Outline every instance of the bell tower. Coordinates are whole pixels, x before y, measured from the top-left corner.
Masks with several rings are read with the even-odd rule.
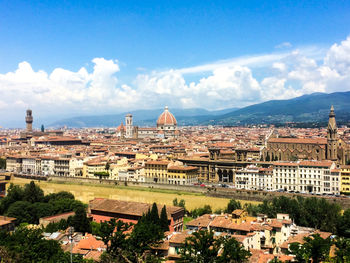
[[[133,118],[131,114],[127,114],[125,118],[125,122],[126,126],[125,124],[126,129],[125,136],[127,138],[133,138]]]
[[[335,117],[334,108],[332,104],[329,115],[329,120],[327,130],[327,159],[336,161],[337,159],[337,138],[338,140],[337,131],[337,127]]]

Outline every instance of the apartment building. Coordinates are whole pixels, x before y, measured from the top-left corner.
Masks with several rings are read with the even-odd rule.
[[[341,174],[341,193],[348,194],[350,194],[350,165],[342,165],[344,166],[340,166]]]
[[[70,168],[69,170],[69,165],[70,159],[68,158],[54,158],[54,175],[57,176],[65,176],[65,177],[69,176]]]
[[[272,179],[273,175],[273,171],[272,167],[270,168],[264,168],[258,167],[254,165],[250,165],[245,168],[240,170],[236,170],[235,175],[235,186],[237,189],[256,190],[272,190],[273,188]]]
[[[146,182],[151,182],[168,184],[189,185],[193,184],[198,182],[198,168],[191,166],[185,166],[181,164],[183,163],[177,162],[174,163],[166,160],[159,160],[155,161],[149,161],[145,163],[145,178]]]
[[[55,171],[55,165],[54,161],[52,157],[41,157],[41,174],[45,176],[51,176],[55,174],[54,169]]]
[[[71,158],[69,161],[69,176],[72,177],[79,177],[83,176],[83,170],[84,162],[84,158],[80,157],[74,157],[76,158]]]
[[[38,174],[39,167],[36,166],[37,162],[36,161],[36,157],[32,157],[28,156],[29,157],[23,157],[22,160],[22,172],[28,174]]]
[[[6,170],[10,172],[21,172],[22,170],[22,157],[20,156],[7,156],[6,161]]]
[[[340,171],[336,169],[335,163],[331,161],[303,161],[299,162],[278,162],[274,163],[273,176],[273,190],[282,190],[292,192],[323,194],[339,194],[340,190]]]

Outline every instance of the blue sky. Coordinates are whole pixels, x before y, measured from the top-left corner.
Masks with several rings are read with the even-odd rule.
[[[5,1],[0,2],[0,100],[0,113],[11,108],[9,119],[4,121],[5,125],[14,125],[13,119],[22,116],[25,108],[30,107],[42,118],[50,119],[57,110],[62,110],[63,116],[120,112],[138,108],[159,108],[167,104],[171,107],[201,107],[212,109],[231,107],[240,107],[270,99],[282,99],[317,91],[330,92],[338,90],[348,90],[348,86],[336,88],[345,81],[350,63],[338,54],[348,54],[350,15],[350,1],[100,1]],[[316,81],[327,74],[322,83]]]

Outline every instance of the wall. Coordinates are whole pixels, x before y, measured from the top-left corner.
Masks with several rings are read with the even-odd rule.
[[[314,197],[314,195],[308,195],[288,193],[276,192],[257,191],[247,190],[240,190],[228,188],[216,188],[195,186],[177,185],[162,184],[150,183],[132,182],[128,182],[127,185],[132,186],[171,190],[193,192],[202,193],[208,196],[252,201],[259,201],[270,200],[276,197],[280,196],[284,196],[292,198],[297,196],[310,197]],[[50,181],[63,181],[79,183],[104,184],[114,185],[117,184],[124,185],[124,182],[120,182],[112,180],[103,180],[87,178],[61,177],[50,176],[48,179]],[[319,196],[315,196],[319,198],[324,198],[328,201],[337,203],[344,209],[350,208],[350,198],[346,197],[339,197]]]

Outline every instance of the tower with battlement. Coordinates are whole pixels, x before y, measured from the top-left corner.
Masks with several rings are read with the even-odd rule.
[[[338,142],[337,127],[335,117],[334,108],[332,104],[330,111],[329,118],[329,120],[327,130],[327,159],[336,161],[337,159],[338,161],[337,150],[337,140]]]
[[[32,125],[33,121],[32,110],[30,109],[29,108],[26,112],[25,123],[26,121],[26,131],[28,132],[32,132]]]

